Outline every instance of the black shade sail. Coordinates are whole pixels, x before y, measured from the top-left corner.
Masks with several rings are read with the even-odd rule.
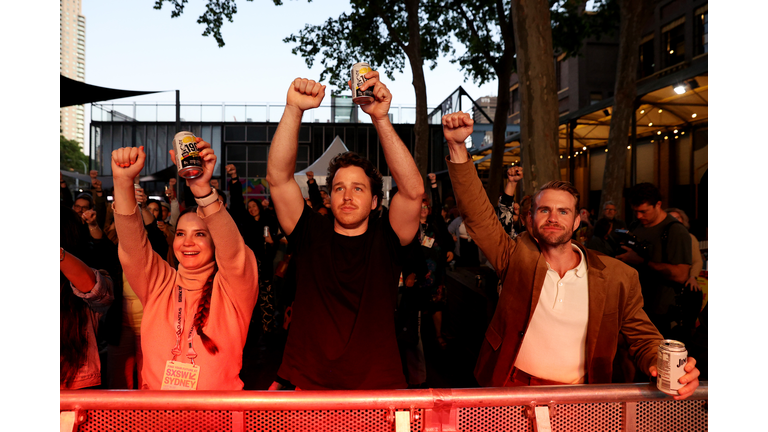
[[[68,78],[60,74],[60,107],[64,107],[102,101],[154,93],[165,91],[138,91],[115,89],[97,86],[88,84]]]

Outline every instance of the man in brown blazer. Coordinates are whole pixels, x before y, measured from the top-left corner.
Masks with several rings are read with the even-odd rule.
[[[505,234],[486,195],[464,143],[472,131],[473,122],[468,114],[460,112],[443,116],[442,124],[449,149],[448,167],[458,207],[470,234],[496,271],[502,283],[498,305],[483,342],[475,371],[479,384],[485,386],[503,386],[611,383],[613,361],[621,333],[626,340],[630,355],[639,369],[656,377],[656,357],[659,344],[663,339],[642,309],[643,302],[637,272],[622,262],[587,249],[570,238],[581,222],[578,214],[579,194],[569,182],[555,181],[547,183],[534,195],[526,224],[530,229],[513,240]],[[676,399],[685,399],[699,386],[698,374],[693,357],[689,357]]]

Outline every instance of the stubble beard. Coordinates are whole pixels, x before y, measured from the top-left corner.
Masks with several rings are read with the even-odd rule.
[[[548,224],[547,223],[536,227],[533,234],[536,239],[541,243],[554,247],[563,245],[570,242],[573,232],[569,232],[564,226],[557,224]],[[545,234],[542,230],[542,228],[547,226],[556,226],[564,230],[560,233],[553,233]]]

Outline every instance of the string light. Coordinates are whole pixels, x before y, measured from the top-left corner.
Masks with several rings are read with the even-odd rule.
[[[661,131],[657,131],[657,135],[661,135]]]
[[[653,126],[653,124],[651,121],[648,125],[649,127]]]
[[[695,114],[694,112],[692,115],[692,118],[696,118],[697,116],[696,112]]]
[[[583,145],[582,150],[587,150],[587,148],[588,147],[584,146]]]
[[[678,133],[678,129],[674,129],[673,133],[677,134]]]
[[[658,113],[662,113],[663,111],[664,110],[660,109],[659,108]]]
[[[631,145],[629,145],[628,144],[627,149],[631,149]]]

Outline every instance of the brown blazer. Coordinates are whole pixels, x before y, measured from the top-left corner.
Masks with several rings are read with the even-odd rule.
[[[447,163],[458,207],[469,233],[497,272],[503,286],[495,313],[487,330],[475,369],[475,376],[481,386],[504,386],[508,380],[528,325],[538,302],[548,267],[535,241],[527,232],[512,240],[504,231],[489,201],[471,160],[461,164]],[[574,241],[585,254],[588,268],[589,310],[586,346],[586,371],[588,383],[611,383],[613,359],[616,352],[620,333],[626,337],[630,354],[638,368],[647,373],[650,366],[655,363],[658,346],[663,338],[651,322],[642,308],[643,302],[637,271],[619,261],[595,252]]]

